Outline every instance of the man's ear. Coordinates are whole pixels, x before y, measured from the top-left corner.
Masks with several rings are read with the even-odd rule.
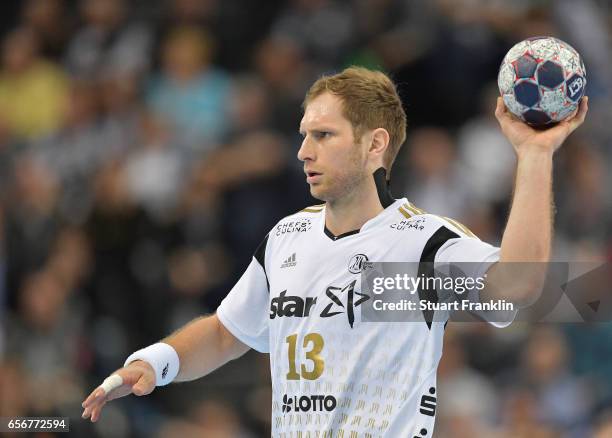
[[[372,131],[372,139],[370,143],[369,152],[373,152],[382,156],[385,152],[389,144],[390,137],[388,131],[383,128],[378,128]]]

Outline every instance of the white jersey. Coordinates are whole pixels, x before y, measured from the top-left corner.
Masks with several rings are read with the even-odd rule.
[[[499,258],[499,249],[477,239],[463,226],[455,221],[424,213],[404,199],[398,199],[359,230],[334,237],[325,227],[325,209],[324,205],[307,208],[280,221],[262,242],[245,273],[218,308],[218,317],[227,329],[245,344],[261,352],[269,352],[273,391],[272,414],[272,434],[276,437],[292,438],[321,437],[431,437],[436,409],[436,371],[441,355],[445,321],[365,323],[361,321],[361,304],[368,298],[360,293],[360,267],[364,261],[383,262],[446,262],[461,261],[478,262],[485,269]]]

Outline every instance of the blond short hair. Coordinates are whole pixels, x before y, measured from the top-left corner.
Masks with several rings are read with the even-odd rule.
[[[352,66],[335,75],[327,75],[320,78],[313,84],[306,94],[303,104],[304,109],[315,98],[326,92],[328,92],[341,98],[342,102],[343,114],[352,124],[356,141],[360,140],[365,130],[371,130],[379,128],[387,129],[390,138],[383,164],[389,174],[393,163],[406,137],[406,115],[395,85],[385,73],[364,68]]]

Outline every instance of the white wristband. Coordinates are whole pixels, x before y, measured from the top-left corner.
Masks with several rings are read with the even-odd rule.
[[[142,360],[150,364],[155,371],[156,379],[155,386],[163,386],[172,382],[178,373],[180,367],[179,356],[173,347],[165,343],[156,343],[133,353],[125,360],[124,367],[130,363],[137,360]]]

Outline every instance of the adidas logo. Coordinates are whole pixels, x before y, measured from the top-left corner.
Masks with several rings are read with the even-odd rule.
[[[296,266],[297,263],[296,258],[296,253],[294,253],[286,259],[281,265],[281,268],[293,267]]]

